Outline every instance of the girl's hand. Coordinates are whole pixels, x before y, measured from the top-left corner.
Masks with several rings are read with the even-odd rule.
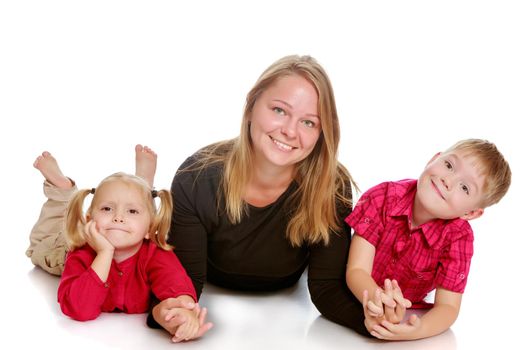
[[[199,329],[199,316],[197,310],[190,310],[182,308],[176,309],[171,309],[171,313],[176,315],[181,318],[185,320],[176,330],[172,340],[175,343],[183,341],[187,341],[193,339],[197,336]]]
[[[84,237],[89,246],[98,254],[102,252],[109,252],[113,257],[114,247],[108,240],[105,236],[101,234],[97,227],[97,223],[91,219],[84,227]]]
[[[186,322],[187,319],[187,315],[181,312],[180,309],[185,309],[193,311],[198,315],[199,326],[198,331],[191,339],[195,339],[204,335],[208,330],[212,328],[213,324],[206,321],[207,312],[206,308],[201,308],[197,303],[184,300],[181,296],[177,298],[169,298],[162,301],[152,309],[152,314],[157,323],[158,323],[173,336],[172,341],[177,342],[185,339],[178,334],[179,326]]]

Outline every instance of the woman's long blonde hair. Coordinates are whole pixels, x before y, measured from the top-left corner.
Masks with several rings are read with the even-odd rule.
[[[337,159],[340,130],[333,91],[329,78],[323,69],[313,57],[292,55],[281,58],[264,71],[247,95],[241,127],[240,136],[234,139],[216,143],[201,150],[198,159],[198,167],[202,168],[214,163],[224,163],[224,171],[221,185],[226,205],[226,213],[231,223],[239,223],[246,213],[247,205],[243,200],[243,195],[251,175],[254,152],[250,136],[249,123],[253,107],[259,96],[279,79],[286,76],[297,75],[303,77],[314,86],[318,94],[318,114],[321,120],[321,132],[317,143],[309,156],[297,164],[295,181],[299,186],[289,199],[289,203],[295,203],[296,207],[290,207],[290,220],[287,227],[287,237],[293,246],[300,246],[303,242],[314,243],[321,242],[328,243],[331,231],[339,231],[341,219],[337,212],[337,202],[348,208],[352,208],[352,188],[355,184],[346,168]]]
[[[83,228],[87,222],[87,217],[92,216],[93,204],[98,196],[97,192],[101,185],[106,183],[119,181],[135,187],[140,191],[145,202],[150,215],[149,239],[162,249],[169,250],[173,248],[167,242],[167,238],[171,222],[172,208],[172,198],[170,192],[166,190],[152,191],[146,181],[137,176],[120,172],[111,175],[102,180],[96,189],[86,189],[76,192],[70,201],[68,205],[65,223],[65,235],[69,250],[76,249],[86,244],[83,232]],[[89,194],[95,194],[88,209],[84,215],[83,209],[84,201]],[[160,201],[159,207],[157,208],[154,201],[154,197],[159,197]]]

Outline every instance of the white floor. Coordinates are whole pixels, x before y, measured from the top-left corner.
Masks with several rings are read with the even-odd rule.
[[[385,344],[364,338],[321,317],[310,302],[303,277],[299,286],[278,293],[257,295],[232,292],[208,285],[200,303],[211,309],[211,320],[216,326],[201,340],[179,345],[171,344],[166,332],[146,328],[144,321],[146,315],[104,314],[95,321],[82,323],[71,320],[62,315],[56,302],[56,291],[58,279],[50,276],[38,269],[29,269],[17,286],[16,298],[31,301],[20,305],[8,303],[8,311],[21,313],[12,320],[18,326],[31,328],[30,332],[22,338],[27,348],[51,348],[57,346],[61,348],[73,343],[77,349],[110,348],[142,349],[147,348],[161,349],[177,346],[183,346],[189,349],[253,349],[286,348],[296,346],[303,349],[347,349],[358,345],[361,350],[383,346],[399,349],[417,349],[423,346],[427,349],[456,349],[457,342],[455,331],[451,330],[439,336],[424,341],[400,344]],[[7,338],[21,339],[8,331]]]
[[[269,0],[260,2],[220,1],[126,1],[22,0],[0,2],[0,217],[3,250],[0,255],[1,297],[0,347],[36,349],[151,349],[173,348],[226,349],[296,348],[301,349],[475,349],[479,348],[524,349],[526,233],[524,227],[526,165],[524,128],[526,85],[526,5],[524,1],[498,0],[391,1]],[[382,181],[416,177],[432,155],[461,138],[486,138],[496,143],[511,163],[514,179],[508,196],[473,223],[475,231],[475,253],[459,319],[448,332],[433,338],[409,343],[384,343],[368,340],[322,318],[310,302],[304,280],[290,290],[268,295],[248,295],[207,286],[201,303],[208,307],[215,326],[202,340],[173,346],[165,333],[146,328],[143,315],[105,314],[93,322],[79,323],[62,316],[56,302],[57,279],[33,268],[24,254],[28,234],[42,204],[41,175],[30,166],[39,153],[48,149],[58,158],[64,172],[75,179],[81,187],[94,187],[103,177],[116,171],[133,172],[133,147],[137,142],[152,146],[159,154],[156,187],[167,188],[178,165],[200,146],[237,135],[245,96],[263,69],[279,57],[292,53],[310,54],[322,63],[332,80],[341,124],[340,158],[364,190]]]
[[[473,349],[480,347],[513,349],[522,347],[522,317],[503,305],[509,294],[504,292],[503,278],[497,276],[490,284],[488,277],[477,281],[477,273],[471,280],[471,286],[466,294],[462,312],[456,324],[448,331],[436,337],[412,342],[385,343],[364,338],[321,317],[310,302],[304,276],[297,286],[277,293],[267,294],[249,294],[231,291],[207,285],[200,303],[210,309],[210,319],[216,326],[200,340],[178,345],[172,344],[164,331],[148,329],[145,324],[145,315],[103,314],[96,320],[84,323],[71,320],[61,314],[56,300],[57,278],[30,266],[29,262],[16,259],[13,263],[16,273],[5,281],[2,293],[4,301],[4,333],[2,343],[22,342],[24,348],[57,349],[70,348],[70,344],[75,344],[75,349],[108,349],[112,348],[133,349],[160,349],[178,347],[189,349],[282,349],[295,347],[301,349],[424,349],[428,350]],[[520,314],[524,314],[524,307],[520,304],[515,306]],[[501,301],[502,307],[491,306],[491,301]]]

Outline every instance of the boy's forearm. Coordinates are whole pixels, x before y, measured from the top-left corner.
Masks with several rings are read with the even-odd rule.
[[[412,334],[410,339],[418,339],[425,338],[440,334],[450,328],[457,318],[459,310],[453,306],[448,304],[438,304],[421,317],[421,326]]]
[[[346,276],[346,281],[349,288],[358,300],[362,303],[363,295],[363,291],[368,289],[369,297],[372,298],[376,290],[379,287],[369,273],[362,269],[352,269],[347,271]]]

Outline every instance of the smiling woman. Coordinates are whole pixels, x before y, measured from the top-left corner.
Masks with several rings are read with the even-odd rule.
[[[295,164],[303,160],[311,153],[317,142],[321,131],[320,119],[318,115],[317,103],[318,97],[315,87],[306,79],[298,75],[289,75],[279,79],[273,85],[263,92],[254,105],[252,113],[249,119],[250,125],[250,134],[257,166],[273,168],[277,172],[281,173],[286,183],[290,183],[293,176]],[[270,203],[277,199],[273,198]],[[250,200],[246,201],[251,204]]]
[[[174,212],[169,240],[192,280],[199,297],[205,282],[236,290],[268,291],[294,286],[308,265],[308,285],[312,300],[323,316],[366,334],[361,305],[345,285],[345,263],[351,237],[342,220],[351,210],[353,181],[346,169],[336,160],[340,135],[339,122],[330,80],[318,62],[309,56],[285,56],[265,70],[247,96],[239,137],[205,147],[187,159],[176,172],[172,185]],[[172,327],[162,318],[163,310],[178,306],[161,301],[154,309],[148,323],[152,326]]]

